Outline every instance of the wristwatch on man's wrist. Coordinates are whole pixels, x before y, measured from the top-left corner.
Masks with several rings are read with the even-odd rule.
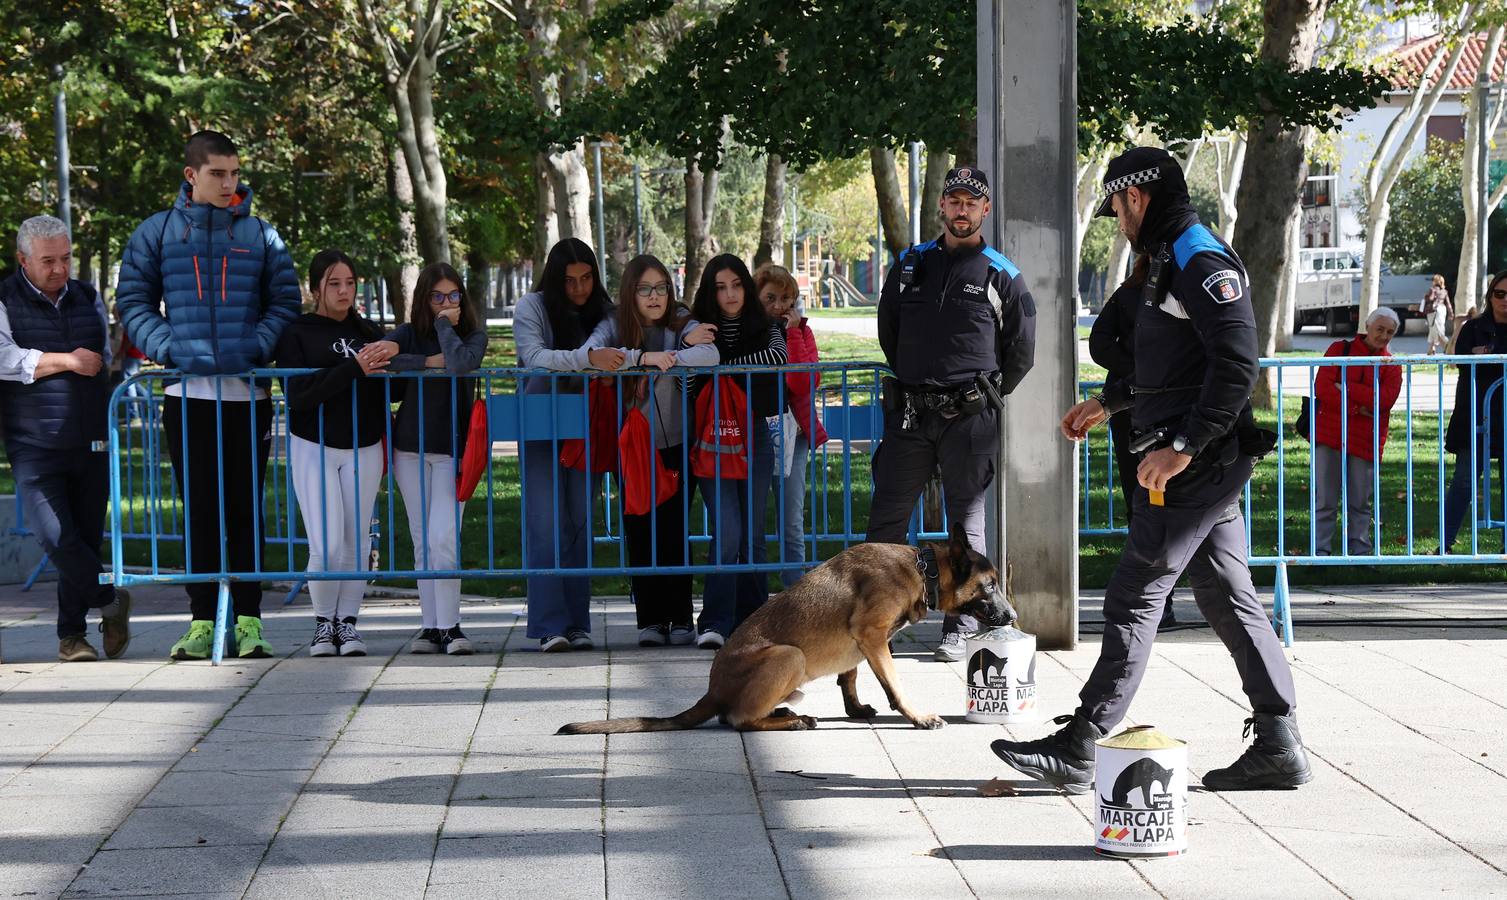
[[[1194,454],[1188,449],[1188,441],[1184,435],[1177,435],[1171,443],[1171,448],[1176,452],[1191,456]]]

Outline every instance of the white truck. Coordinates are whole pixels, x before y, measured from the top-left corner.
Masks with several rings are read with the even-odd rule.
[[[1294,334],[1300,333],[1305,325],[1322,325],[1330,337],[1352,333],[1357,329],[1362,278],[1359,257],[1347,250],[1325,249],[1300,251],[1300,269],[1292,319]],[[1384,264],[1379,286],[1378,306],[1390,308],[1397,313],[1405,331],[1408,319],[1421,318],[1420,305],[1431,284],[1431,275],[1394,275]]]

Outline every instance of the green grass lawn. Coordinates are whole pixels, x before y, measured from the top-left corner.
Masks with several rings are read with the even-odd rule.
[[[850,306],[834,308],[808,308],[804,310],[808,318],[858,318],[875,317],[877,313],[877,306]]]

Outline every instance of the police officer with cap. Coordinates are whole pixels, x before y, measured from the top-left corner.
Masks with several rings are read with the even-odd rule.
[[[1115,411],[1132,408],[1133,448],[1140,458],[1131,530],[1104,600],[1105,629],[1099,660],[1081,691],[1077,712],[1055,719],[1063,728],[1046,738],[1027,742],[996,740],[991,749],[1014,769],[1077,794],[1094,783],[1094,742],[1123,719],[1144,673],[1165,597],[1185,569],[1189,572],[1197,606],[1233,656],[1252,710],[1246,730],[1254,726],[1255,742],[1229,767],[1206,772],[1202,785],[1212,790],[1293,789],[1312,778],[1295,719],[1295,692],[1290,668],[1252,584],[1239,499],[1257,457],[1269,451],[1275,435],[1255,429],[1248,402],[1258,371],[1257,340],[1246,271],[1235,252],[1201,223],[1192,208],[1181,168],[1165,150],[1138,146],[1112,160],[1105,177],[1106,198],[1096,214],[1117,217],[1121,232],[1152,261],[1136,316],[1133,385],[1074,405],[1061,422],[1063,435],[1078,441]]]
[[[874,460],[874,488],[867,541],[904,544],[918,497],[940,464],[948,520],[962,524],[973,550],[984,552],[984,498],[994,479],[999,437],[998,398],[1013,391],[1034,363],[1035,305],[1018,268],[1001,253],[987,245],[979,231],[991,208],[988,178],[980,168],[963,166],[947,172],[940,207],[945,230],[939,238],[908,249],[890,270],[878,304],[878,334],[885,358],[896,377],[885,381],[885,435]],[[952,662],[963,657],[962,633],[979,627],[973,617],[948,615],[935,659]]]

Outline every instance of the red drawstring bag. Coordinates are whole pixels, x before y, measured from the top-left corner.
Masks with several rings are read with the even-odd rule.
[[[472,406],[464,453],[457,471],[457,502],[464,502],[470,499],[483,476],[490,461],[491,453],[487,417],[487,406],[483,399],[477,397]]]
[[[590,473],[597,474],[615,471],[618,465],[617,450],[616,401],[615,378],[594,378],[589,381],[587,393],[587,414],[591,445]],[[573,438],[561,441],[560,463],[566,467],[582,471],[586,470],[586,440]]]
[[[748,478],[750,445],[745,431],[748,412],[746,396],[733,377],[724,376],[716,379],[699,393],[696,406],[697,439],[690,454],[691,471],[696,477],[711,478],[720,477],[725,480],[744,480]]]
[[[649,422],[639,409],[633,408],[628,411],[618,442],[622,466],[621,477],[624,512],[631,515],[644,515],[674,496],[679,486],[679,472],[666,466],[653,444]]]

